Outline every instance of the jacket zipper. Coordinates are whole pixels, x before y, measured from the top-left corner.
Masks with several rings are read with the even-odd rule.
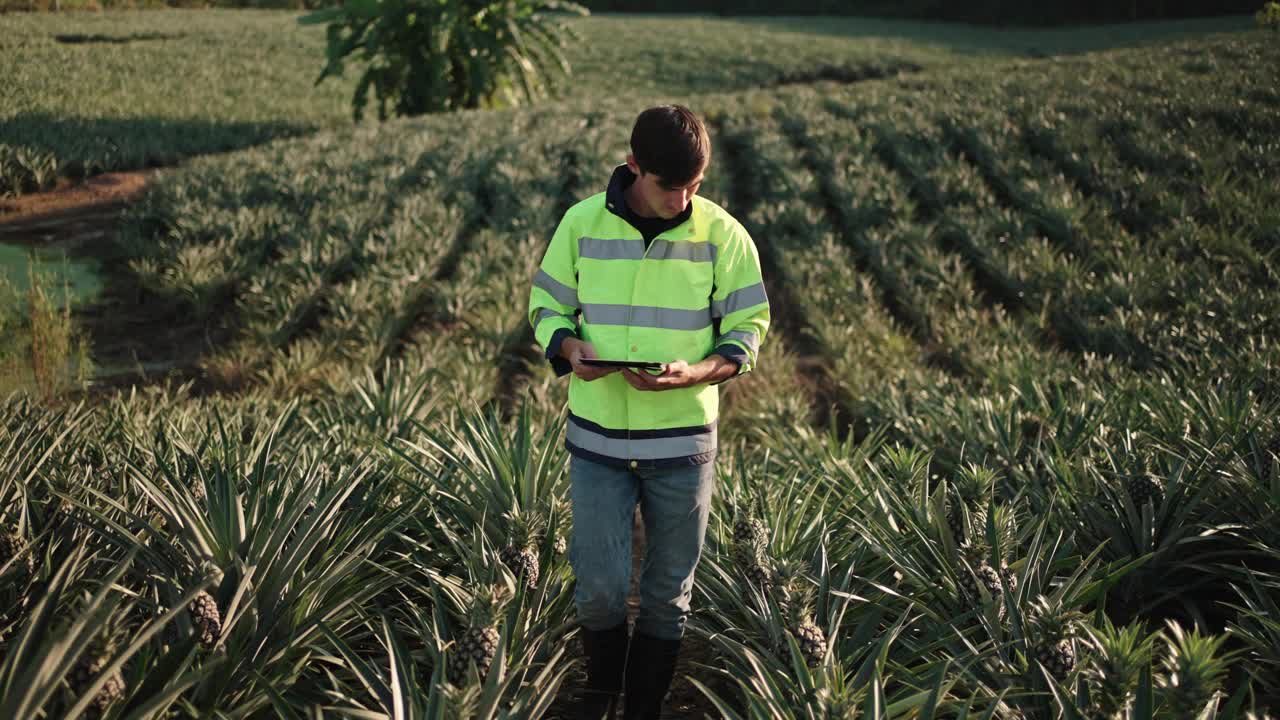
[[[637,271],[633,286],[631,301],[628,305],[627,327],[629,333],[632,326],[632,315],[640,271],[643,267],[643,263],[647,259],[650,249],[661,233],[646,243],[646,247],[641,259],[642,266]],[[628,417],[627,437],[629,454],[631,454],[632,446],[631,427],[632,423],[630,417]],[[633,456],[630,460],[630,464],[634,470],[639,460]],[[628,354],[630,354],[631,343],[628,335]],[[643,233],[641,233],[641,240],[644,241]]]

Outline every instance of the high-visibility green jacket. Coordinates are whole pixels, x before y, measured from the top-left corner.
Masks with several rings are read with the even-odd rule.
[[[621,193],[610,191],[595,195],[569,208],[557,228],[532,284],[528,316],[538,342],[545,348],[560,344],[557,334],[571,333],[592,344],[601,359],[697,363],[716,350],[739,363],[738,375],[752,370],[771,319],[756,248],[742,225],[714,202],[694,195],[686,221],[661,233],[648,244],[619,207]],[[716,450],[719,389],[712,384],[662,391],[639,391],[630,386],[619,372],[588,382],[571,376],[566,446],[573,454],[610,465],[647,468],[704,463],[714,458]]]

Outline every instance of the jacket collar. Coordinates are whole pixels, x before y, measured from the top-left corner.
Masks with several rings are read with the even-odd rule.
[[[636,176],[625,163],[615,168],[610,179],[606,192],[606,207],[609,211],[635,227],[639,219],[631,210],[625,199],[624,192],[636,180]],[[681,225],[692,218],[694,203],[692,197],[684,211],[662,224],[661,233]]]

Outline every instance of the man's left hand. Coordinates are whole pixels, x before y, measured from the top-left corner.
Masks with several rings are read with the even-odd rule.
[[[630,385],[638,390],[647,391],[659,391],[690,387],[704,382],[706,378],[697,366],[692,366],[682,360],[663,364],[663,372],[657,375],[653,375],[646,372],[640,372],[627,368],[622,369],[623,376]]]

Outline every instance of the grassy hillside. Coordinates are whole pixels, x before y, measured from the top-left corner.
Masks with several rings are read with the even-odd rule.
[[[6,77],[0,108],[0,195],[51,187],[58,177],[174,164],[189,156],[243,149],[269,140],[350,125],[349,104],[357,73],[313,86],[324,63],[324,29],[297,27],[295,12],[173,10],[92,14],[0,14],[0,77]],[[618,101],[629,107],[651,98],[686,98],[702,92],[742,90],[825,77],[852,79],[973,59],[1080,51],[1146,42],[1191,33],[1238,30],[1250,26],[1245,18],[1184,23],[1152,23],[1079,32],[998,32],[922,23],[837,19],[827,22],[783,18],[765,23],[744,19],[601,16],[571,20],[583,39],[568,50],[576,74],[562,95],[583,107]]]
[[[1280,710],[1280,648],[1273,621],[1280,603],[1280,361],[1276,250],[1280,230],[1280,100],[1274,76],[1280,45],[1254,32],[1065,57],[920,64],[923,70],[875,80],[730,87],[686,98],[710,120],[715,154],[703,192],[741,219],[758,245],[776,318],[756,372],[725,385],[719,485],[674,704],[688,717],[1109,717],[1168,720]],[[138,362],[179,364],[170,378],[52,408],[14,396],[0,408],[0,716],[25,717],[100,704],[113,717],[395,716],[568,717],[583,675],[572,612],[566,465],[560,437],[566,387],[541,362],[521,310],[551,227],[569,203],[599,190],[622,155],[638,99],[619,94],[518,109],[334,128],[224,156],[199,157],[164,175],[127,215],[116,249],[113,304],[89,323],[100,339],[121,331],[111,318],[144,308],[155,328],[185,328],[192,341],[176,355],[149,335],[134,336]],[[500,646],[484,685],[446,672],[460,642],[484,624],[475,604],[494,583],[513,591],[494,622]],[[514,576],[498,559],[518,514],[537,515],[539,576]],[[734,547],[734,527],[752,517],[768,528],[764,548]]]

